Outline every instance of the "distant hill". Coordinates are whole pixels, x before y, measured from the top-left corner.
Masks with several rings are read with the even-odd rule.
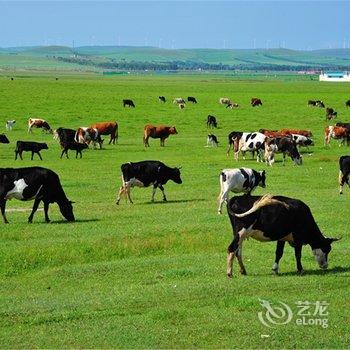
[[[35,69],[46,68],[61,69],[98,70],[134,67],[142,69],[148,64],[150,68],[159,69],[171,67],[197,68],[202,66],[207,69],[237,68],[250,69],[299,69],[307,68],[326,69],[350,69],[350,49],[337,49],[306,51],[299,51],[279,48],[279,49],[168,49],[153,47],[106,46],[86,46],[73,48],[62,46],[36,46],[29,47],[0,48],[0,69],[12,68]],[[138,65],[134,66],[136,61]]]

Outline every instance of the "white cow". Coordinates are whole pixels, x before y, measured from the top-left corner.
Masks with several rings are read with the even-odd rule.
[[[185,100],[184,99],[180,97],[181,98],[174,98],[173,103],[174,104],[186,104]]]
[[[220,174],[220,185],[221,189],[218,200],[219,200],[218,214],[222,214],[222,205],[225,201],[226,205],[228,201],[228,195],[230,191],[237,193],[245,193],[250,195],[253,190],[258,186],[265,188],[266,187],[265,182],[266,178],[265,171],[256,171],[252,169],[248,168],[224,169]]]

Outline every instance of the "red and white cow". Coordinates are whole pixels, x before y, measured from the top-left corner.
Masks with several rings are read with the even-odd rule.
[[[88,144],[91,142],[93,143],[93,147],[96,148],[96,142],[99,143],[100,148],[101,150],[102,146],[103,140],[102,140],[98,131],[96,128],[86,127],[81,127],[79,128],[78,128],[75,134],[74,140],[78,143],[83,143]]]
[[[29,118],[28,123],[28,133],[30,133],[32,132],[32,128],[40,128],[44,131],[49,133],[53,133],[53,132],[48,122],[43,119],[33,118]]]
[[[331,138],[335,139],[340,140],[339,146],[343,145],[346,140],[348,144],[349,133],[348,129],[338,126],[329,126],[325,128],[325,131],[324,136],[325,134],[324,142],[325,146],[330,144],[330,140]]]

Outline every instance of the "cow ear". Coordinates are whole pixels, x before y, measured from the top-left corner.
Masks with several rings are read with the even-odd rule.
[[[334,242],[338,241],[342,239],[342,237],[338,238],[327,238],[327,240],[328,240],[330,244]]]
[[[74,201],[69,201],[70,205],[71,204],[77,203]]]

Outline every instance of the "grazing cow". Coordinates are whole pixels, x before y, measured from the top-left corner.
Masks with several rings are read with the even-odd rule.
[[[9,140],[5,134],[0,134],[0,143],[2,143],[7,144],[11,142]]]
[[[74,141],[70,142],[63,141],[61,144],[62,147],[61,160],[63,156],[65,153],[68,160],[68,150],[75,150],[76,152],[76,160],[78,157],[78,153],[80,156],[80,160],[82,157],[82,150],[88,148],[88,145],[85,143],[78,143]]]
[[[166,102],[166,98],[163,96],[159,96],[158,98],[160,102],[166,103],[164,102]]]
[[[347,107],[350,107],[350,100],[347,100],[345,103],[346,108]]]
[[[167,139],[170,135],[174,134],[178,134],[178,133],[175,126],[169,127],[171,126],[166,126],[162,125],[156,126],[151,125],[147,124],[149,125],[145,125],[144,130],[143,142],[145,147],[149,147],[149,143],[148,141],[150,137],[153,138],[160,138],[160,146],[163,147],[165,146],[165,139]]]
[[[230,199],[227,208],[234,235],[232,243],[228,246],[227,267],[227,277],[232,277],[233,260],[236,255],[240,266],[240,273],[245,275],[246,273],[242,258],[242,249],[243,241],[251,237],[262,242],[277,241],[276,256],[272,269],[277,275],[279,268],[279,262],[282,257],[286,240],[295,250],[295,255],[298,273],[303,274],[303,268],[301,262],[302,245],[310,245],[317,262],[320,268],[325,269],[328,267],[328,255],[331,250],[331,243],[339,239],[324,237],[315,221],[309,207],[302,201],[282,196],[273,196],[269,195],[261,196],[244,196],[236,196]]]
[[[130,203],[134,203],[133,202],[130,196],[130,188],[135,186],[140,187],[147,187],[153,184],[152,201],[153,203],[156,190],[159,187],[162,192],[163,196],[163,201],[167,201],[163,185],[171,180],[178,184],[182,183],[180,175],[180,168],[171,168],[159,161],[142,161],[134,163],[130,162],[121,165],[122,177],[122,185],[119,190],[116,204],[119,204],[122,193],[129,199]]]
[[[48,215],[49,204],[56,202],[60,209],[62,215],[69,221],[75,221],[73,211],[72,202],[68,200],[61,185],[59,177],[56,173],[49,169],[38,167],[30,167],[26,168],[0,168],[0,207],[4,223],[8,223],[5,213],[6,201],[13,198],[23,201],[34,200],[32,211],[27,222],[32,223],[33,217],[41,201],[43,201],[44,205],[45,221],[50,222]]]
[[[207,139],[207,143],[206,147],[209,147],[210,144],[213,148],[214,146],[218,147],[219,142],[217,138],[214,134],[208,134]]]
[[[45,120],[41,119],[30,118],[28,121],[28,133],[30,133],[32,132],[32,128],[40,128],[44,131],[50,133],[52,133],[53,132],[49,124]]]
[[[209,115],[207,117],[207,128],[215,128],[213,127],[217,128],[217,121],[215,116]]]
[[[93,147],[96,148],[96,141],[99,145],[101,150],[102,149],[102,145],[104,140],[102,140],[99,133],[97,129],[89,127],[81,127],[79,128],[78,128],[75,134],[74,141],[78,143],[84,143],[88,144],[91,142],[93,143]]]
[[[134,102],[130,99],[123,99],[123,107],[127,107],[126,106],[135,108],[135,106]]]
[[[265,182],[266,180],[266,176],[265,171],[256,171],[252,169],[248,168],[241,168],[239,169],[224,169],[220,174],[220,193],[218,199],[219,201],[218,214],[222,214],[222,206],[224,202],[227,206],[228,196],[230,191],[237,193],[244,193],[250,195],[253,190],[258,186],[265,188],[266,186]]]
[[[309,100],[307,105],[309,106],[316,107],[325,108],[324,102],[320,100]]]
[[[41,143],[29,141],[17,141],[16,145],[15,154],[15,159],[16,161],[19,154],[21,160],[23,160],[22,154],[24,150],[25,151],[31,152],[31,159],[32,161],[35,153],[39,156],[40,160],[42,160],[42,158],[40,152],[40,151],[44,149],[48,149],[48,147],[46,143]]]
[[[219,103],[224,105],[228,105],[233,103],[229,98],[225,97],[219,99]]]
[[[229,109],[237,108],[240,106],[236,103],[232,102],[229,102],[231,103],[227,104],[226,108],[231,108]]]
[[[329,126],[325,128],[324,136],[325,135],[324,139],[324,143],[325,145],[329,145],[330,144],[330,140],[331,138],[335,139],[340,140],[339,145],[339,146],[343,145],[346,140],[348,143],[349,137],[349,132],[347,128],[339,126]]]
[[[173,103],[174,104],[186,104],[185,100],[182,98],[174,98]]]
[[[305,147],[314,146],[314,141],[310,138],[302,135],[292,134],[291,135],[292,140],[296,143],[297,146],[301,147]]]
[[[326,121],[329,120],[333,119],[337,117],[337,112],[335,112],[333,108],[327,107],[326,110]]]
[[[116,122],[101,122],[90,125],[90,128],[97,130],[99,135],[110,135],[110,139],[109,144],[118,142],[118,123]]]
[[[348,131],[349,136],[350,134],[350,123],[337,122],[335,125],[335,126],[340,127],[346,128]]]
[[[15,120],[10,120],[6,121],[6,129],[10,131],[12,130],[14,125],[16,122]]]
[[[343,188],[344,184],[348,184],[348,185],[350,189],[350,183],[349,179],[350,171],[350,156],[341,156],[339,159],[339,165],[340,169],[339,174],[339,194],[343,194]]]
[[[234,147],[235,143],[236,140],[236,144],[242,136],[244,132],[236,131],[232,131],[228,136],[228,147],[226,155],[229,156],[229,153],[231,149],[231,146],[235,151]]]
[[[189,96],[187,99],[188,102],[191,102],[197,104],[197,101],[195,97]]]
[[[294,134],[301,135],[308,137],[312,137],[313,136],[311,131],[306,130],[290,129],[281,129],[279,132],[286,136]]]
[[[252,132],[254,133],[243,133],[241,138],[237,141],[237,146],[235,149],[235,160],[239,161],[238,160],[239,154],[241,151],[243,155],[243,159],[245,159],[245,152],[247,151],[251,151],[254,158],[254,153],[256,150],[257,154],[257,162],[262,161],[263,161],[263,156],[264,144],[266,137],[266,136],[261,133],[257,132]]]
[[[251,106],[253,107],[258,106],[262,106],[262,102],[261,99],[257,98],[251,98]]]
[[[299,152],[297,148],[296,142],[289,137],[284,137],[280,138],[279,137],[271,139],[267,139],[265,143],[265,160],[271,167],[274,162],[274,157],[275,153],[283,153],[283,165],[285,165],[285,161],[286,155],[289,155],[294,162],[295,165],[302,165],[302,157]]]
[[[179,103],[178,106],[180,110],[181,110],[185,108],[185,104],[183,103]]]

